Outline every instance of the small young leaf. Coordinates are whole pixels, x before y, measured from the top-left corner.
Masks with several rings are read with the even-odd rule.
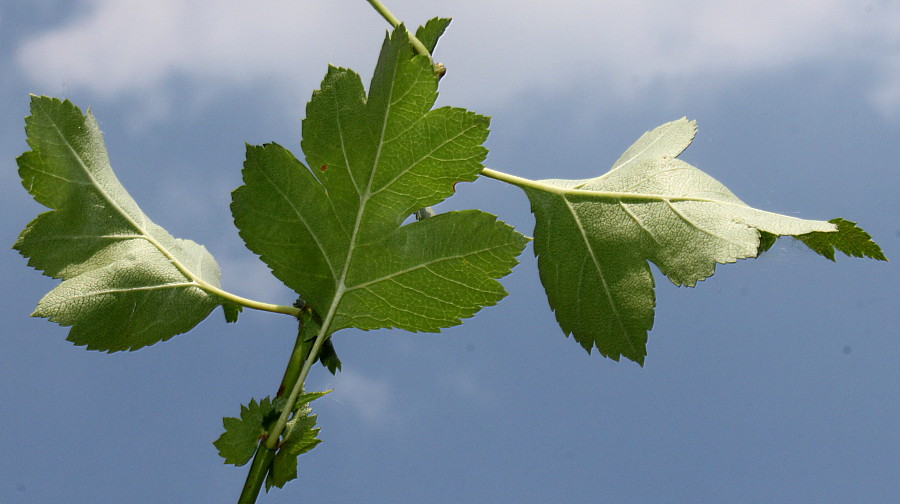
[[[237,322],[239,315],[243,311],[243,306],[237,304],[231,303],[224,303],[222,305],[225,318],[227,323],[233,323]]]
[[[433,54],[438,41],[452,20],[448,18],[433,18],[427,22],[424,26],[419,27],[416,32],[416,38],[428,49],[429,53]]]
[[[342,369],[342,364],[336,352],[331,339],[327,339],[323,344],[319,352],[318,358],[320,363],[325,367],[334,375]]]
[[[258,402],[252,398],[247,406],[241,406],[240,418],[228,417],[222,419],[226,431],[213,443],[227,464],[238,466],[244,465],[252,459],[260,441],[267,436],[270,425],[274,423],[285,406],[286,401],[282,396],[273,400],[267,397]],[[283,476],[286,462],[290,466],[290,459],[293,458],[294,477],[296,477],[296,460],[297,456],[310,450],[321,441],[314,439],[319,429],[312,429],[315,425],[315,415],[310,416],[309,403],[331,392],[325,391],[300,394],[295,404],[294,415],[283,432],[278,454],[276,454],[275,463],[279,464],[279,474]],[[285,455],[279,455],[283,450],[287,450]]]
[[[541,279],[563,332],[570,334],[589,352],[595,347],[604,355],[617,360],[621,355],[642,364],[646,353],[647,332],[653,324],[655,302],[653,278],[647,261],[652,262],[676,285],[692,286],[715,273],[715,265],[752,257],[771,246],[778,235],[795,236],[822,255],[833,254],[832,246],[848,253],[878,258],[881,250],[866,235],[846,221],[837,220],[830,222],[805,220],[758,210],[747,206],[718,181],[694,167],[675,158],[691,143],[696,131],[694,122],[682,118],[646,133],[617,160],[610,171],[600,177],[584,180],[545,180],[523,185],[536,218],[535,247]]]
[[[241,406],[240,419],[226,416],[223,420],[225,431],[214,443],[220,454],[225,460],[225,464],[243,465],[250,461],[256,451],[258,443],[266,434],[266,425],[277,418],[278,410],[271,400],[267,397],[258,403],[253,398],[247,406]]]
[[[316,426],[317,416],[312,414],[308,403],[330,392],[330,391],[301,394],[298,398],[293,416],[288,422],[282,436],[282,440],[266,479],[266,486],[267,492],[272,486],[283,487],[287,482],[297,478],[298,457],[311,450],[322,441],[316,438],[320,430]]]
[[[69,101],[33,96],[31,102],[31,115],[25,119],[30,150],[17,159],[22,183],[38,202],[52,209],[33,220],[20,235],[13,248],[29,259],[29,265],[63,281],[40,301],[33,314],[72,328],[67,339],[88,349],[108,351],[133,350],[167,339],[191,329],[221,303],[221,299],[205,290],[209,286],[219,288],[220,271],[214,259],[204,247],[188,240],[176,239],[147,218],[117,179],[111,169],[98,124],[90,112],[84,115]]]
[[[307,107],[302,146],[307,158],[306,167],[284,148],[274,144],[248,148],[243,175],[245,184],[233,193],[232,211],[242,239],[286,285],[295,290],[322,318],[327,335],[348,326],[362,329],[393,328],[432,332],[456,324],[485,306],[496,304],[506,293],[497,279],[509,273],[528,240],[492,215],[478,211],[449,212],[406,225],[400,225],[414,210],[433,205],[452,195],[457,182],[476,179],[487,151],[481,146],[488,134],[488,118],[458,108],[431,109],[436,98],[437,79],[427,58],[413,53],[402,25],[385,41],[367,98],[357,73],[332,66]],[[306,168],[326,166],[326,171]]]
[[[763,231],[760,231],[760,241],[758,249],[758,255],[769,250],[774,245],[778,238],[778,235],[777,235]]]
[[[333,374],[340,370],[342,365],[330,338],[324,341],[318,353],[318,361]],[[301,315],[301,330],[300,337],[309,342],[313,342],[317,337],[321,329],[321,318],[310,310]]]

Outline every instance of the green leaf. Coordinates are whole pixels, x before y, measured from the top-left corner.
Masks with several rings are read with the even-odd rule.
[[[266,427],[276,419],[284,403],[283,399],[274,403],[267,397],[257,403],[253,398],[246,407],[241,405],[240,418],[228,417],[222,419],[225,431],[213,444],[218,450],[220,455],[225,459],[225,463],[240,466],[250,461],[256,451],[259,441],[267,435]]]
[[[495,304],[506,294],[497,279],[509,273],[528,240],[492,215],[478,211],[450,212],[405,225],[403,221],[417,209],[434,205],[453,194],[455,183],[476,179],[487,151],[481,145],[487,137],[489,119],[458,108],[431,109],[436,98],[437,79],[427,57],[412,55],[405,29],[401,26],[385,40],[367,98],[358,75],[347,69],[330,67],[319,91],[314,92],[303,125],[302,145],[307,161],[306,167],[284,148],[275,144],[248,148],[243,174],[245,184],[233,193],[232,212],[241,235],[250,250],[258,254],[280,280],[298,293],[322,318],[327,335],[343,328],[375,329],[392,327],[416,331],[434,331],[456,324],[485,306]]]
[[[310,347],[314,342],[322,328],[321,321],[321,317],[307,308],[301,315],[301,334],[297,337],[301,337],[305,341],[310,342]],[[341,369],[342,364],[330,339],[326,339],[323,343],[318,353],[317,360],[333,374]]]
[[[416,38],[428,49],[429,53],[433,54],[438,41],[449,25],[452,20],[448,18],[433,18],[427,22],[424,26],[419,27],[416,32]]]
[[[319,362],[328,369],[331,374],[335,375],[337,371],[341,371],[342,365],[330,338],[323,343],[318,355]]]
[[[72,328],[67,339],[92,350],[115,351],[137,349],[188,331],[205,318],[222,301],[206,289],[220,287],[219,267],[205,248],[191,241],[174,238],[143,213],[112,172],[98,124],[90,112],[84,114],[69,101],[33,96],[31,102],[31,115],[26,118],[26,132],[31,150],[17,159],[22,183],[38,202],[52,209],[33,220],[20,235],[13,248],[29,259],[29,265],[64,281],[42,298],[33,314]]]
[[[836,233],[830,233],[814,232],[797,236],[795,237],[812,250],[830,260],[835,261],[834,251],[837,250],[851,257],[866,257],[884,261],[888,261],[880,247],[872,240],[870,235],[855,225],[856,223],[839,218],[828,221],[837,226],[838,230]]]
[[[273,400],[267,397],[258,402],[252,398],[247,406],[241,406],[240,418],[228,417],[222,419],[225,430],[213,444],[227,464],[242,466],[251,460],[256,452],[259,442],[267,437],[270,425],[274,424],[285,405],[286,401],[282,396]],[[320,429],[315,427],[317,417],[311,414],[309,403],[331,392],[327,391],[305,393],[298,396],[292,416],[282,434],[278,450],[269,471],[273,481],[280,482],[277,486],[281,487],[287,481],[296,477],[297,457],[315,447],[321,441],[315,438]]]
[[[764,231],[760,231],[760,241],[758,249],[758,255],[769,250],[774,245],[778,238],[778,235],[768,233]]]
[[[571,334],[589,353],[595,346],[601,354],[617,360],[621,355],[642,364],[646,353],[647,332],[653,324],[655,302],[654,283],[648,262],[654,263],[674,284],[691,286],[713,274],[717,264],[753,257],[770,246],[778,235],[796,236],[827,257],[826,245],[874,254],[874,249],[839,224],[800,219],[754,209],[742,202],[717,180],[676,158],[691,142],[696,132],[695,123],[682,118],[646,133],[617,160],[610,171],[600,177],[583,180],[547,180],[519,184],[529,197],[536,218],[535,245],[540,275],[550,303],[565,334]]]
[[[266,479],[266,486],[267,492],[273,485],[281,488],[289,481],[297,478],[298,457],[312,449],[322,441],[316,438],[320,430],[316,426],[317,416],[312,414],[308,403],[330,392],[330,391],[301,394],[296,402],[297,406],[282,435],[281,443]]]
[[[237,322],[239,315],[243,311],[243,306],[233,303],[223,303],[222,305],[225,318],[227,323],[233,323]]]

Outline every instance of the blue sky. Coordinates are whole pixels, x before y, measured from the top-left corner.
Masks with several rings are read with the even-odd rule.
[[[345,369],[335,378],[316,368],[309,387],[336,391],[315,403],[324,442],[301,460],[300,479],[259,502],[562,502],[893,503],[900,494],[900,370],[897,264],[839,258],[835,265],[786,240],[760,259],[724,266],[695,289],[677,288],[657,274],[657,312],[644,367],[587,354],[559,330],[540,286],[530,245],[504,284],[511,296],[461,325],[438,334],[339,332],[334,339]],[[450,70],[441,84],[441,102],[493,116],[487,166],[530,178],[582,178],[599,175],[645,130],[685,115],[698,121],[699,136],[682,157],[717,178],[752,206],[800,217],[857,220],[894,260],[900,250],[900,176],[900,4],[887,1],[679,1],[543,2],[400,2],[388,6],[412,26],[437,15],[455,18],[436,55]],[[209,247],[223,269],[223,286],[246,297],[288,305],[294,298],[242,244],[230,219],[230,191],[239,185],[245,143],[278,142],[299,153],[300,118],[328,63],[354,68],[368,80],[387,25],[363,2],[114,1],[9,0],[0,5],[0,182],[3,238],[10,247],[23,226],[42,210],[19,185],[14,158],[27,149],[22,128],[30,92],[67,98],[98,116],[116,173],[147,214],[174,234]],[[246,312],[238,325],[226,325],[218,311],[191,333],[137,352],[109,355],[86,351],[65,341],[66,329],[26,315],[55,282],[26,267],[26,261],[10,248],[0,255],[4,297],[0,381],[0,503],[226,502],[236,500],[246,471],[223,465],[211,443],[221,433],[221,417],[238,415],[239,404],[273,393],[293,342],[289,317]],[[438,210],[482,207],[530,235],[534,224],[522,193],[489,179],[466,185]]]

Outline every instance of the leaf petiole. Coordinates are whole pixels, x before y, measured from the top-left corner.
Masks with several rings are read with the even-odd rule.
[[[545,190],[544,185],[532,180],[484,167],[480,173],[482,175],[502,182],[522,188],[528,187],[536,189]]]
[[[265,311],[290,315],[298,319],[301,314],[301,309],[293,306],[285,306],[257,301],[236,295],[195,278],[194,280],[200,288],[223,299],[242,306],[256,310]]]
[[[545,181],[537,181],[513,175],[488,168],[483,168],[480,174],[487,177],[524,189],[530,189],[564,198],[575,196],[590,198],[596,200],[606,199],[620,201],[625,200],[634,201],[675,203],[684,202],[714,203],[724,208],[744,209],[749,207],[740,202],[724,201],[708,197],[690,196],[670,194],[612,191],[606,191],[594,189],[578,189],[581,185],[573,187],[568,187],[552,184]],[[838,230],[837,226],[826,223],[820,221],[822,229],[818,229],[819,232],[833,232]],[[750,209],[755,215],[781,217],[779,214],[757,209]]]

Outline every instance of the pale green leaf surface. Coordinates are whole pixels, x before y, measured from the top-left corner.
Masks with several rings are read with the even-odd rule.
[[[642,135],[603,176],[585,180],[545,180],[521,185],[530,199],[536,219],[535,246],[541,277],[550,303],[565,334],[571,334],[589,352],[595,347],[604,355],[618,360],[621,355],[642,364],[646,351],[647,332],[652,328],[655,303],[653,278],[648,261],[653,263],[676,285],[692,286],[713,274],[717,264],[758,256],[761,246],[767,249],[778,235],[814,237],[829,244],[845,243],[850,231],[829,222],[795,218],[755,209],[745,204],[719,182],[693,166],[675,158],[690,144],[696,131],[694,122],[681,118]],[[824,244],[814,249],[828,257]]]
[[[322,318],[328,334],[345,327],[372,329],[390,327],[418,331],[434,331],[456,324],[506,295],[497,279],[509,273],[527,240],[491,215],[478,211],[450,212],[402,226],[403,221],[417,209],[433,205],[452,195],[455,183],[474,180],[482,169],[489,119],[459,108],[432,109],[438,84],[428,58],[414,55],[402,26],[386,39],[367,96],[357,73],[332,66],[307,107],[302,145],[307,161],[306,167],[284,148],[274,144],[248,148],[243,175],[245,184],[233,193],[232,213],[243,240],[287,286],[295,290]]]
[[[84,114],[69,101],[34,96],[31,103],[31,115],[25,119],[30,150],[17,159],[22,183],[38,202],[52,209],[33,220],[20,235],[14,248],[29,259],[29,265],[63,281],[40,301],[33,315],[43,317],[71,328],[68,339],[89,349],[109,351],[134,350],[188,331],[205,318],[221,301],[200,286],[219,287],[220,272],[216,262],[205,248],[191,241],[174,238],[146,217],[112,172],[99,128],[91,113]]]

